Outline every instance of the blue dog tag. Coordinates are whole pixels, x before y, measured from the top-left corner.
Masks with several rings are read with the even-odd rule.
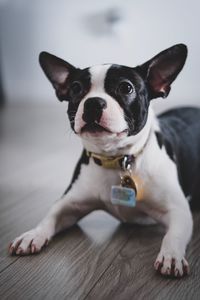
[[[136,192],[134,189],[126,187],[120,186],[112,186],[111,191],[111,200],[112,204],[117,205],[121,205],[131,207],[135,207],[136,205]]]

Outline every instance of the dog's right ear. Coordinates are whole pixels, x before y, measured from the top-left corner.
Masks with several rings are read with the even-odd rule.
[[[43,70],[45,74],[52,84],[56,92],[57,98],[61,101],[67,100],[66,97],[68,89],[68,78],[70,73],[75,72],[76,68],[67,62],[49,53],[45,52],[41,52],[39,56],[39,59],[40,65]]]
[[[146,82],[148,88],[149,94],[150,99],[155,99],[153,98],[161,97],[165,98],[169,94],[171,87],[172,82],[174,81],[182,69],[185,63],[187,56],[187,49],[186,45],[182,44],[177,44],[161,52],[148,61],[142,65],[136,67],[136,69]]]

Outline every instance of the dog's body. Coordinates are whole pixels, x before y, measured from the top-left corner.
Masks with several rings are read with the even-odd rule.
[[[38,252],[56,233],[75,224],[79,219],[96,209],[104,209],[123,222],[146,224],[162,223],[166,226],[167,232],[163,240],[160,252],[155,263],[155,268],[165,275],[183,276],[188,273],[188,264],[184,257],[186,248],[192,233],[192,218],[188,202],[197,205],[200,197],[200,109],[194,108],[182,108],[169,111],[156,118],[150,104],[150,100],[159,96],[166,97],[170,90],[170,85],[183,67],[187,53],[186,47],[180,44],[165,50],[143,65],[135,68],[131,68],[115,65],[104,65],[88,68],[83,70],[77,69],[58,58],[43,52],[40,57],[41,66],[53,85],[59,99],[69,101],[68,111],[71,127],[82,139],[84,150],[76,168],[70,185],[61,199],[57,201],[43,221],[34,229],[25,233],[14,240],[10,247],[11,254],[26,254]],[[130,160],[131,176],[137,183],[137,205],[133,207],[114,205],[110,199],[112,186],[120,185],[121,181],[120,177],[124,170],[121,164],[127,156]],[[104,167],[103,160],[117,160],[118,166]]]

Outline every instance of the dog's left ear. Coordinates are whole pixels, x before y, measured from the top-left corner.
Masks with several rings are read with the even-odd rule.
[[[56,92],[57,97],[60,101],[67,100],[66,96],[68,89],[68,78],[70,74],[71,73],[77,70],[76,68],[67,62],[49,53],[45,52],[41,52],[39,56],[39,61],[42,68],[45,74],[52,84]]]
[[[175,80],[177,76],[182,69],[185,63],[187,56],[187,49],[186,45],[182,44],[178,44],[171,47],[161,52],[150,60],[140,66],[136,67],[136,69],[145,81],[147,85],[149,92],[150,99],[161,97],[165,98],[169,94],[171,87],[170,88],[171,83]]]

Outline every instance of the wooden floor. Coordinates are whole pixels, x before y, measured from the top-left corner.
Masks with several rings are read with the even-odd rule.
[[[10,257],[7,252],[7,247],[10,241],[18,235],[36,225],[51,205],[62,193],[68,184],[81,147],[80,142],[70,131],[66,116],[66,106],[57,104],[59,106],[45,107],[9,107],[0,113],[0,242],[0,299],[96,299],[148,299],[188,299],[200,299],[200,212],[194,215],[195,222],[193,238],[188,248],[187,257],[190,263],[191,271],[190,276],[180,280],[165,279],[154,272],[153,263],[158,253],[164,229],[158,226],[143,227],[122,225],[109,215],[101,211],[94,212],[80,221],[78,225],[57,236],[41,254],[24,257]]]

